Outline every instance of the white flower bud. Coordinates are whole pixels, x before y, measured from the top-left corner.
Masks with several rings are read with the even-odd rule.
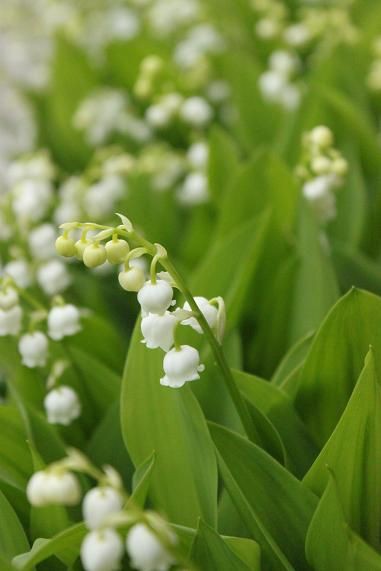
[[[119,264],[123,262],[130,250],[128,242],[124,240],[118,239],[112,239],[106,243],[105,247],[106,251],[107,259],[111,264]]]
[[[75,255],[75,244],[74,240],[67,236],[63,235],[62,235],[57,238],[57,239],[55,243],[55,247],[58,254],[64,257],[71,257]]]
[[[281,23],[277,20],[269,18],[261,18],[257,23],[255,29],[257,35],[261,38],[266,40],[274,38],[280,33],[281,29]]]
[[[282,75],[275,71],[267,71],[261,74],[258,81],[259,88],[263,96],[267,101],[272,102],[276,102],[280,99],[280,95],[286,84],[286,80]]]
[[[165,376],[160,379],[160,384],[167,387],[176,388],[182,387],[187,382],[196,380],[200,378],[199,373],[203,371],[205,367],[200,362],[199,352],[194,348],[188,345],[182,345],[178,350],[175,348],[169,351],[164,358],[163,365]]]
[[[21,328],[22,312],[21,307],[17,305],[7,310],[0,309],[0,336],[12,335],[15,336],[19,334]]]
[[[155,535],[146,525],[138,523],[131,528],[126,539],[126,548],[131,561],[130,562],[132,567],[140,571],[167,571],[175,562],[171,554],[168,552]],[[173,535],[170,539],[174,540]]]
[[[324,126],[317,126],[310,132],[309,136],[311,143],[322,149],[325,149],[333,145],[333,136],[332,132],[328,127]]]
[[[84,520],[89,529],[95,529],[101,527],[108,516],[118,512],[123,508],[123,499],[121,495],[117,490],[110,486],[104,486],[102,487],[96,487],[92,489],[85,495],[82,506]]]
[[[173,290],[169,283],[163,280],[157,280],[154,285],[149,279],[139,291],[137,297],[143,312],[147,314],[149,313],[162,314],[172,305]]]
[[[103,264],[106,260],[106,251],[104,246],[96,242],[90,244],[84,249],[83,256],[83,261],[86,266],[90,268],[94,268]]]
[[[299,47],[303,46],[310,41],[311,37],[311,33],[309,29],[305,24],[301,23],[298,23],[288,26],[284,32],[284,39],[287,44],[294,47]]]
[[[17,286],[21,288],[26,288],[31,285],[32,277],[31,270],[29,264],[24,260],[19,259],[9,262],[4,266],[3,273],[9,276],[13,279]]]
[[[335,197],[331,190],[332,183],[331,182],[331,177],[322,175],[305,183],[303,187],[303,194],[307,200],[311,203],[317,215],[322,222],[326,222],[336,217],[336,208]]]
[[[31,231],[28,237],[28,241],[31,254],[35,259],[44,260],[51,258],[55,255],[55,249],[56,231],[54,226],[46,223],[37,227]]]
[[[198,96],[194,96],[185,100],[180,109],[180,116],[184,121],[192,126],[196,127],[201,128],[208,124],[212,118],[213,114],[212,108],[209,104],[204,98]]]
[[[167,109],[164,105],[160,104],[150,105],[147,110],[145,116],[147,121],[150,126],[156,129],[160,129],[164,128],[168,126],[171,120],[172,116],[170,109]]]
[[[28,500],[32,505],[40,507],[55,504],[70,506],[75,505],[79,502],[81,495],[81,491],[79,483],[76,477],[71,472],[55,472],[46,470],[36,472],[31,478],[28,483],[26,492]]]
[[[335,158],[332,162],[332,172],[336,175],[340,177],[345,175],[346,173],[347,175],[348,168],[348,164],[346,160],[342,157],[337,157],[339,158]]]
[[[53,307],[48,314],[48,333],[51,338],[55,340],[59,340],[66,336],[70,336],[75,334],[81,329],[80,322],[80,314],[78,309],[73,304],[65,304],[67,305]]]
[[[217,319],[218,311],[217,307],[213,305],[204,297],[196,296],[194,299],[199,309],[204,316],[210,327],[214,329],[217,323]],[[202,333],[202,329],[195,317],[191,317],[181,322],[183,325],[187,325],[192,327],[196,331],[201,334]],[[189,311],[191,311],[190,304],[186,301],[182,309]]]
[[[311,168],[314,173],[318,175],[325,174],[330,172],[332,163],[331,160],[324,156],[323,155],[319,155],[319,156],[314,157],[311,162]]]
[[[71,281],[67,268],[63,262],[57,259],[54,259],[47,262],[38,268],[37,275],[37,280],[40,286],[47,295],[53,296],[65,290],[70,285]]]
[[[130,267],[130,269],[123,271],[119,273],[118,278],[121,287],[127,291],[133,292],[138,292],[143,286],[145,282],[145,273],[141,268],[137,267]]]
[[[118,569],[123,555],[123,544],[121,539],[117,532],[112,529],[106,528],[105,529],[93,531],[86,535],[81,547],[81,560],[85,571],[111,571]]]
[[[75,242],[75,255],[78,260],[83,261],[83,255],[86,248],[88,246],[92,243],[86,239],[79,239],[79,240]]]
[[[17,291],[11,287],[7,286],[4,290],[0,291],[0,309],[7,310],[11,309],[13,307],[18,304],[19,298]]]
[[[69,425],[71,422],[79,417],[81,412],[81,405],[76,392],[71,387],[63,385],[50,391],[46,396],[44,400],[44,405],[49,423],[54,424]]]
[[[167,311],[163,315],[149,314],[142,319],[141,325],[141,329],[144,339],[143,341],[149,349],[153,349],[160,348],[167,352],[174,345],[174,332],[178,319],[175,314]]]
[[[42,367],[46,364],[48,353],[48,340],[45,334],[39,331],[26,334],[21,337],[18,346],[18,348],[22,358],[22,363],[29,368]]]

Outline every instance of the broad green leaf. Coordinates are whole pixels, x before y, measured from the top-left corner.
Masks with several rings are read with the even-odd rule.
[[[210,430],[217,449],[220,471],[226,487],[247,528],[263,550],[263,561],[266,569],[277,570],[300,570],[309,569],[304,557],[304,541],[310,519],[317,503],[316,497],[285,469],[263,450],[236,434],[220,426],[210,423]]]
[[[214,127],[211,132],[209,140],[208,174],[209,190],[212,197],[218,206],[236,172],[238,165],[238,157],[237,149],[233,141],[225,131],[218,127]]]
[[[299,269],[297,273],[294,290],[290,329],[290,340],[295,342],[318,326],[323,318],[339,297],[339,292],[329,252],[329,245],[324,234],[320,229],[314,213],[308,204],[301,201],[298,236]]]
[[[16,555],[24,551],[29,548],[27,537],[19,520],[11,505],[0,490],[0,556],[2,557],[8,562]]]
[[[163,354],[160,350],[149,350],[141,343],[140,320],[138,320],[135,329],[128,354],[122,386],[121,403],[121,420],[123,437],[135,466],[141,464],[155,450],[156,464],[151,481],[151,496],[159,510],[163,510],[171,521],[187,525],[194,525],[200,515],[213,526],[216,520],[217,498],[217,472],[215,456],[205,420],[197,401],[188,386],[175,390],[161,386]]]
[[[26,435],[22,420],[16,408],[12,406],[4,405],[0,405],[0,480],[20,490],[24,490],[28,478],[32,471],[32,466],[28,447],[26,441]]]
[[[348,526],[338,492],[334,477],[331,476],[317,508],[311,521],[306,540],[306,556],[315,571],[335,571],[342,569],[348,571],[381,571],[381,555],[365,542]]]
[[[304,362],[310,348],[313,338],[313,334],[311,332],[304,336],[292,346],[282,359],[272,377],[271,382],[278,387],[282,388],[288,377],[292,372]]]
[[[191,290],[194,295],[201,295],[209,298],[217,296],[224,296],[228,317],[228,327],[233,329],[244,307],[248,293],[249,286],[267,235],[269,220],[269,213],[265,212],[230,233],[224,238],[216,242],[210,249],[197,269],[190,283]]]
[[[381,453],[381,390],[375,367],[373,350],[367,356],[364,368],[343,414],[334,431],[304,479],[304,483],[315,493],[321,497],[327,483],[328,475],[327,466],[334,474],[346,518],[351,527],[375,547],[379,547],[381,527],[381,481],[380,477]]]
[[[132,484],[132,489],[131,500],[143,508],[146,500],[149,488],[152,471],[154,467],[155,463],[155,454],[153,453],[139,466],[137,468],[134,474]]]
[[[98,466],[111,465],[120,473],[127,488],[130,486],[134,468],[131,460],[128,454],[122,437],[119,412],[120,408],[120,402],[118,398],[109,408],[91,436],[86,447],[86,452],[93,462]]]
[[[200,520],[195,538],[193,542],[190,558],[197,565],[199,569],[206,569],[209,571],[219,571],[226,568],[232,571],[249,571],[250,568],[230,549],[219,534],[201,520]],[[251,567],[251,571],[259,570],[259,567]]]
[[[381,299],[373,294],[360,290],[353,289],[332,308],[316,335],[299,377],[300,381],[296,401],[297,408],[318,444],[324,445],[334,429],[344,410],[362,369],[364,360],[370,345],[374,347],[377,370],[381,344]]]
[[[292,402],[286,394],[270,383],[252,375],[239,371],[234,371],[234,378],[241,392],[250,403],[258,408],[269,420],[275,428],[284,447],[287,455],[287,467],[298,476],[303,476],[312,463],[317,454],[317,450],[304,425],[293,406]]]
[[[81,543],[87,531],[84,523],[80,523],[70,527],[59,533],[50,539],[37,539],[34,543],[31,550],[16,557],[13,562],[15,568],[21,571],[29,571],[37,564],[53,556],[55,556],[64,561],[67,566],[71,565],[77,559]]]
[[[339,279],[341,286],[344,291],[353,286],[369,290],[381,296],[381,267],[379,263],[369,258],[361,252],[350,248],[342,244],[335,244],[333,248],[333,256]]]

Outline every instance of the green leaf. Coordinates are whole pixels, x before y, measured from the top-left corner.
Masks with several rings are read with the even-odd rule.
[[[57,557],[61,560],[68,566],[72,565],[77,558],[82,541],[87,532],[87,530],[84,523],[80,523],[70,527],[59,533],[50,539],[37,539],[34,543],[31,550],[16,557],[13,561],[15,568],[21,571],[28,571],[41,562],[53,556]]]
[[[161,387],[159,380],[162,375],[163,353],[159,350],[149,350],[141,343],[140,320],[138,320],[135,329],[128,354],[122,385],[121,410],[122,434],[134,464],[139,465],[155,450],[156,467],[152,474],[151,485],[151,495],[158,509],[163,510],[171,521],[188,525],[194,525],[200,515],[210,524],[215,525],[217,506],[217,470],[215,456],[205,420],[196,399],[187,385],[180,390]]]
[[[24,490],[29,476],[32,471],[32,466],[28,447],[26,441],[26,435],[22,420],[16,408],[12,406],[4,405],[0,405],[0,412],[0,480],[20,490]]]
[[[350,248],[343,244],[335,244],[333,248],[333,256],[338,275],[341,286],[344,291],[353,286],[360,288],[366,289],[381,296],[381,268],[379,263],[369,258],[361,252]]]
[[[285,570],[289,571],[309,569],[304,556],[304,541],[310,519],[317,503],[316,497],[285,469],[263,450],[236,434],[220,426],[210,423],[211,434],[216,446],[221,474],[227,489],[246,526],[263,550],[263,562],[267,569],[276,571]]]
[[[276,387],[267,381],[241,371],[234,371],[234,378],[241,392],[250,403],[258,408],[269,420],[276,430],[286,451],[287,457],[287,467],[298,476],[302,476],[311,465],[317,453],[317,449],[308,433],[307,428],[301,420],[293,406],[293,404],[289,397]]]
[[[294,290],[293,307],[290,328],[290,339],[295,342],[318,326],[325,315],[339,297],[339,291],[330,257],[325,235],[321,232],[314,213],[308,204],[303,201],[301,205],[298,236],[299,265]]]
[[[200,520],[195,538],[192,547],[190,558],[196,564],[200,570],[205,568],[209,571],[220,571],[225,568],[234,571],[249,571],[250,568],[253,571],[261,569],[259,567],[249,568],[227,545],[219,534],[201,520]]]
[[[234,142],[226,132],[216,125],[212,128],[209,140],[208,175],[209,189],[212,197],[218,206],[221,199],[225,193],[230,183],[234,176],[238,166],[238,157],[237,149]]]
[[[138,466],[134,474],[133,479],[133,490],[131,498],[134,504],[137,504],[143,508],[147,497],[151,478],[152,471],[154,467],[155,463],[155,455],[153,452],[142,464]]]
[[[269,213],[265,212],[230,233],[225,237],[213,244],[197,269],[190,284],[192,293],[210,298],[217,296],[224,296],[228,317],[228,328],[233,328],[243,310],[251,281],[254,272],[267,235],[269,220]]]
[[[381,347],[381,299],[373,294],[360,290],[352,289],[331,310],[321,326],[315,337],[299,378],[300,382],[296,400],[297,409],[319,445],[324,445],[334,429],[344,410],[362,369],[364,360],[370,345],[374,347],[377,369]]]
[[[308,560],[316,571],[336,571],[341,568],[350,571],[381,571],[381,555],[374,550],[355,533],[348,526],[340,500],[335,480],[332,474],[314,515],[311,521],[306,540],[306,554]]]
[[[310,332],[295,343],[289,350],[282,359],[272,377],[271,382],[282,389],[290,374],[304,362],[310,348],[314,334]]]
[[[376,548],[380,546],[381,520],[381,480],[379,476],[381,461],[381,392],[375,368],[374,354],[371,350],[367,356],[363,370],[345,410],[334,431],[304,479],[304,483],[315,493],[321,497],[327,484],[328,476],[327,466],[334,474],[346,518],[350,526]]]
[[[0,555],[8,562],[16,555],[29,548],[28,541],[22,526],[15,513],[11,505],[0,490]]]

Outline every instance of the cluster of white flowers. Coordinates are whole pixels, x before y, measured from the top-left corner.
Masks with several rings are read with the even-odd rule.
[[[138,117],[129,100],[128,94],[121,90],[109,87],[102,87],[93,92],[83,100],[76,112],[73,119],[73,123],[76,128],[84,132],[87,141],[90,145],[95,146],[103,144],[109,141],[113,136],[120,135],[125,135],[138,142],[143,143],[150,139],[151,135],[149,127],[143,120]]]
[[[301,95],[301,89],[295,81],[295,77],[301,68],[301,62],[297,55],[289,51],[281,50],[272,53],[268,61],[269,69],[261,74],[258,81],[260,90],[264,99],[271,103],[279,104],[287,110],[291,110],[295,109],[299,106]]]
[[[190,168],[190,172],[186,176],[180,187],[178,188],[177,195],[179,202],[187,206],[191,206],[204,203],[209,200],[208,183],[208,179],[206,171],[208,160],[209,151],[207,143],[201,140],[200,141],[193,143],[188,150],[187,155],[187,160]]]
[[[225,46],[222,37],[214,27],[206,23],[200,23],[190,29],[182,40],[177,43],[174,53],[174,60],[179,67],[184,70],[188,70],[200,65],[205,58],[211,55],[217,54],[222,52]]]
[[[156,130],[167,128],[176,120],[181,120],[186,124],[197,129],[203,129],[209,124],[213,116],[213,109],[206,99],[200,96],[193,96],[185,98],[179,93],[167,93],[159,98],[156,102],[148,107],[146,111],[146,120],[151,127]]]
[[[377,93],[381,93],[381,35],[375,38],[373,45],[373,59],[367,78],[367,84],[370,90]]]
[[[324,223],[333,219],[336,215],[336,204],[335,193],[343,184],[348,167],[347,162],[338,150],[334,148],[334,140],[332,131],[327,126],[317,126],[304,136],[304,156],[302,161],[297,168],[297,174],[303,182],[303,195],[312,205],[320,221]]]
[[[49,338],[53,340],[60,340],[67,336],[71,336],[81,330],[79,309],[69,303],[52,307],[48,313],[41,311],[29,313],[30,325],[28,330],[21,334],[23,328],[23,317],[26,313],[21,306],[22,289],[19,294],[15,284],[8,278],[4,278],[0,290],[0,336],[9,336],[18,337],[21,333],[18,342],[18,349],[22,364],[29,368],[46,367],[49,359]],[[57,367],[57,363],[54,363],[47,384],[49,391],[44,401],[44,405],[49,422],[66,425],[80,416],[81,409],[80,403],[76,393],[72,388],[65,386],[54,387],[63,371],[62,367]],[[47,334],[36,326],[47,317]]]
[[[72,471],[82,472],[98,479],[98,484],[85,494],[82,504],[83,519],[89,531],[83,539],[80,551],[81,560],[85,571],[112,571],[120,566],[125,549],[130,560],[131,567],[139,571],[167,571],[175,563],[175,559],[169,549],[176,545],[177,539],[175,535],[161,518],[152,512],[144,512],[135,507],[124,508],[127,498],[119,474],[109,466],[105,466],[102,472],[95,467],[80,453],[70,449],[68,457],[33,474],[28,483],[26,492],[29,502],[37,508],[55,504],[69,506],[77,505],[81,500],[81,488],[78,479]],[[118,530],[118,525],[129,525],[124,544],[122,535]]]
[[[200,16],[201,8],[199,0],[155,0],[148,3],[147,12],[147,20],[152,32],[161,37],[170,35],[182,28],[190,25],[198,20]]]
[[[185,383],[199,379],[199,373],[205,369],[201,363],[198,350],[188,345],[180,345],[176,340],[176,333],[179,325],[191,326],[197,333],[203,333],[203,323],[198,321],[201,316],[211,330],[215,332],[218,339],[222,339],[225,317],[224,301],[220,297],[209,300],[203,297],[194,297],[196,315],[187,301],[183,307],[170,311],[175,304],[173,287],[180,287],[167,272],[156,273],[156,264],[167,257],[166,251],[161,245],[152,245],[154,252],[149,252],[145,246],[130,250],[129,242],[118,237],[120,231],[125,231],[125,227],[105,228],[98,234],[89,239],[88,232],[95,229],[96,225],[92,223],[81,224],[74,222],[62,224],[64,232],[56,241],[56,249],[59,254],[66,257],[76,257],[84,262],[87,267],[94,268],[101,266],[107,262],[114,265],[124,264],[118,276],[121,287],[127,291],[137,292],[137,299],[141,307],[142,314],[141,329],[146,346],[151,349],[160,348],[166,352],[163,362],[164,376],[159,380],[162,385],[174,388],[182,387]],[[152,256],[150,279],[146,279],[144,270],[138,265],[131,263],[147,253]],[[68,234],[82,227],[82,235],[77,242]],[[105,246],[102,240],[107,240]]]

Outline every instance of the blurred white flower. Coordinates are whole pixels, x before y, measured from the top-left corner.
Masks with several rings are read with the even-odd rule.
[[[41,507],[53,504],[72,506],[79,502],[81,495],[81,491],[79,483],[76,477],[71,472],[60,472],[44,470],[33,474],[28,483],[26,491],[27,497],[30,503],[34,506]]]
[[[60,340],[64,337],[73,335],[80,331],[81,327],[80,322],[80,313],[77,307],[71,304],[65,304],[67,305],[53,307],[49,312],[48,317],[48,333],[51,338],[55,340]]]
[[[187,158],[192,167],[196,169],[202,169],[206,167],[208,159],[209,152],[209,148],[206,142],[202,141],[197,142],[192,144],[189,148],[187,152]]]
[[[28,242],[31,255],[38,260],[45,260],[50,258],[55,255],[55,241],[57,237],[57,233],[56,229],[52,224],[44,223],[31,230],[28,236]]]
[[[207,176],[202,172],[193,172],[187,175],[183,183],[179,188],[177,192],[177,197],[180,203],[190,206],[206,203],[209,199]]]
[[[25,334],[19,339],[18,349],[22,359],[22,363],[29,368],[42,367],[46,365],[48,354],[48,340],[45,334],[40,331],[36,331],[34,332]]]
[[[0,309],[7,310],[11,309],[13,307],[18,304],[19,298],[18,294],[16,290],[10,286],[7,286],[6,288],[0,291]]]
[[[110,486],[103,486],[99,487],[95,487],[85,494],[82,506],[84,521],[89,529],[95,529],[101,527],[104,523],[105,519],[109,516],[120,511],[123,506],[123,498],[117,490]]]
[[[38,221],[46,215],[52,200],[52,187],[49,181],[41,179],[25,179],[17,184],[14,188],[12,192],[13,195],[12,206],[14,213],[20,220],[28,220],[34,222]]]
[[[140,571],[168,571],[175,561],[171,554],[165,548],[160,542],[153,532],[144,524],[138,523],[131,528],[127,536],[126,543],[126,548],[131,561],[131,566]],[[169,539],[173,542],[175,538],[172,534]]]
[[[60,259],[53,259],[46,262],[37,269],[37,281],[42,289],[47,295],[52,296],[62,292],[70,285],[71,279],[66,266]]]
[[[123,544],[121,539],[117,532],[109,528],[93,531],[86,535],[81,546],[81,560],[85,571],[112,571],[119,568],[123,554]]]
[[[17,286],[21,288],[27,288],[32,282],[32,276],[31,269],[28,263],[22,259],[17,260],[13,260],[9,262],[4,266],[3,270],[3,274],[9,276],[13,279]]]
[[[70,386],[62,385],[57,388],[50,391],[46,396],[44,400],[44,406],[49,423],[54,424],[67,425],[71,424],[71,422],[79,417],[81,413],[81,405],[77,394]]]
[[[183,120],[190,125],[194,127],[201,128],[205,127],[211,120],[213,116],[213,111],[209,103],[203,98],[199,96],[193,96],[186,99],[183,103],[180,109],[180,115]]]
[[[7,310],[0,309],[0,336],[12,335],[15,336],[19,334],[21,328],[22,312],[20,306],[16,305]]]
[[[123,177],[116,175],[110,175],[103,178],[98,182],[90,186],[87,191],[84,198],[84,206],[88,215],[95,219],[102,218],[105,214],[113,212],[116,203],[124,194],[127,188],[127,183]]]

